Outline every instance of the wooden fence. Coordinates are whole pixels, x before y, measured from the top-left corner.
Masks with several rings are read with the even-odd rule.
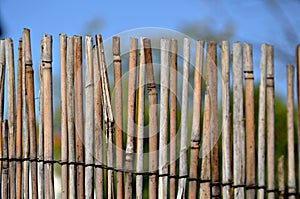
[[[252,44],[233,42],[231,54],[229,42],[225,41],[218,45],[213,42],[196,41],[196,49],[190,50],[190,39],[183,39],[182,81],[178,81],[179,67],[178,45],[175,39],[161,39],[160,48],[160,82],[156,82],[156,74],[154,68],[151,40],[146,38],[136,39],[131,37],[129,56],[122,56],[119,37],[113,37],[112,52],[105,52],[112,55],[114,86],[110,86],[102,36],[96,34],[94,42],[92,37],[86,36],[83,44],[82,37],[60,35],[60,84],[61,122],[60,139],[61,159],[54,159],[53,96],[52,70],[58,70],[59,66],[52,65],[52,50],[52,35],[43,35],[41,42],[40,79],[39,93],[34,92],[35,88],[30,39],[30,30],[24,29],[22,37],[19,41],[17,69],[14,65],[14,48],[12,39],[0,40],[0,116],[2,121],[0,131],[0,168],[1,198],[55,198],[55,193],[61,192],[61,198],[231,198],[299,198],[300,185],[300,156],[300,129],[296,137],[294,130],[294,66],[287,65],[287,133],[287,153],[275,160],[276,139],[274,85],[274,48],[270,45],[262,44],[260,60],[259,108],[255,109]],[[297,101],[300,108],[300,46],[296,49],[297,65]],[[54,172],[56,165],[61,181],[61,187],[55,186]],[[124,58],[128,59],[127,79],[122,78],[124,73]],[[189,78],[193,80],[191,94],[189,87]],[[124,95],[124,84],[128,88],[127,96]],[[191,57],[196,57],[192,68]],[[177,85],[181,88],[183,92],[177,92]],[[300,110],[297,115],[300,124]],[[221,95],[218,90],[221,84]],[[15,69],[17,76],[15,85]],[[3,117],[7,111],[7,118]]]

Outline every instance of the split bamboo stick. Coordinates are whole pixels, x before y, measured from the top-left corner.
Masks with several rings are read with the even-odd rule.
[[[135,122],[135,99],[136,93],[135,95],[136,83],[136,77],[137,55],[137,39],[135,38],[130,38],[130,44],[129,61],[128,82],[128,108],[127,133],[126,154],[126,168],[127,170],[131,170],[133,169],[133,165],[134,141],[133,142],[135,129],[134,130]],[[125,199],[131,199],[132,197],[132,173],[128,172],[126,175],[125,190]],[[146,48],[145,51],[146,53]]]
[[[6,199],[10,198],[9,197],[9,164],[7,160],[5,161],[3,161],[3,169],[1,174],[2,176],[2,183],[1,191],[2,189],[1,198]],[[1,122],[2,134],[2,149],[3,158],[8,158],[9,153],[8,138],[8,124],[7,120],[5,120]]]
[[[116,123],[115,127],[116,139],[116,167],[120,169],[124,168],[123,167],[123,121],[122,94],[122,66],[120,52],[120,38],[118,37],[113,37],[113,51],[114,73],[114,85],[115,111],[116,113],[115,117]],[[122,199],[123,197],[123,174],[122,172],[118,172],[116,173],[117,177],[117,197],[118,199]]]
[[[91,36],[85,36],[85,62],[86,60],[85,67],[85,122],[84,126],[85,138],[85,160],[86,164],[94,164],[94,139],[90,139],[94,137],[94,91],[93,68],[93,40]],[[94,166],[86,166],[85,169],[85,185],[86,189],[85,198],[90,199],[94,198],[94,191],[93,187],[94,183]]]
[[[26,67],[26,90],[28,97],[28,114],[29,126],[30,146],[30,159],[35,160],[37,157],[37,152],[36,133],[36,128],[35,107],[35,101],[34,90],[35,92],[34,85],[34,73],[32,67]],[[35,199],[39,198],[38,197],[38,193],[36,187],[38,186],[37,175],[37,163],[36,161],[32,161],[30,165],[31,171],[30,169],[31,179],[31,185],[32,189],[31,190],[31,194],[30,198]]]
[[[211,144],[212,152],[211,156],[212,174],[212,183],[216,183],[212,185],[212,198],[221,198],[221,188],[219,184],[220,180],[220,172],[219,167],[220,167],[218,143],[219,136],[218,125],[218,97],[217,99],[218,91],[218,76],[217,71],[218,73],[217,64],[217,54],[216,43],[212,42],[210,42],[209,44],[208,42],[208,47],[209,59],[207,60],[208,64],[206,69],[207,73],[208,88],[209,90],[211,106],[210,130],[211,138]]]
[[[168,174],[168,120],[168,116],[169,84],[169,77],[170,69],[169,62],[170,40],[166,39],[161,39],[161,58],[160,93],[160,118],[159,151],[159,174]],[[159,198],[163,198],[166,199],[168,195],[168,177],[164,176],[159,178]]]
[[[181,111],[182,109],[181,120],[181,128],[180,149],[180,156],[179,165],[180,169],[179,172],[179,176],[185,176],[188,174],[187,167],[187,150],[188,128],[188,97],[189,75],[190,53],[190,42],[188,38],[184,38],[183,49],[183,73],[182,94],[182,106]],[[181,198],[185,198],[186,193],[186,176],[185,178],[181,178],[179,179],[178,188],[177,198],[179,199]]]
[[[284,199],[285,197],[285,182],[284,165],[284,157],[282,154],[282,157],[281,155],[279,159],[278,157],[278,185],[279,197],[280,199]]]
[[[221,44],[221,55],[222,77],[222,180],[223,184],[227,184],[223,188],[223,199],[230,199],[232,196],[230,185],[228,183],[232,182],[232,175],[231,150],[230,152],[231,147],[230,116],[230,61],[229,42],[224,40]]]
[[[43,84],[43,109],[44,115],[43,113],[44,127],[44,161],[46,161],[44,169],[45,169],[45,198],[50,199],[55,198],[54,187],[54,176],[53,163],[47,162],[53,160],[53,127],[53,106],[52,101],[53,103],[52,86],[52,35],[43,35],[42,44],[42,50],[41,54],[42,58]]]
[[[300,194],[300,45],[298,45],[296,49],[296,55],[297,73],[297,91],[298,113],[298,191]]]
[[[144,49],[143,42],[143,38],[141,38],[140,41],[140,61],[138,73],[138,80],[137,101],[137,158],[136,171],[139,172],[143,172],[143,166],[144,168],[143,160],[143,156],[144,134],[144,105],[145,85],[146,75],[145,62]],[[137,175],[136,178],[136,197],[139,199],[143,198],[143,175]]]
[[[3,119],[3,108],[4,100],[3,102],[4,96],[4,75],[5,59],[4,61],[5,53],[4,44],[4,40],[0,40],[0,121],[4,120]],[[0,137],[0,157],[3,157],[2,150],[2,128],[0,127],[1,134]],[[1,191],[2,175],[2,163],[0,163],[0,189]]]
[[[3,119],[4,99],[4,87],[5,63],[5,45],[4,40],[0,40],[0,121],[4,120]],[[0,154],[1,152],[0,157],[3,157],[2,148],[2,127],[0,126],[1,135],[0,136]],[[4,164],[0,163],[0,189],[2,186],[2,173],[3,165]],[[0,193],[1,195],[1,190]]]
[[[66,54],[67,46],[67,41],[66,34],[60,34],[59,39],[60,37],[60,68],[61,90],[61,158],[62,162],[67,162],[68,160],[68,139],[67,120],[67,100],[66,69],[66,60],[67,52]],[[68,197],[68,166],[69,165],[65,164],[61,166],[62,171],[61,178],[62,182],[61,193],[62,199],[67,199]]]
[[[157,100],[158,102],[157,96],[157,92],[155,84],[153,68],[153,67],[151,40],[146,38],[144,40],[144,50],[146,67],[147,81],[147,89],[149,101],[149,165],[149,171],[152,173],[157,173],[158,167],[158,151],[157,153],[158,147],[158,118]],[[149,178],[149,198],[157,198],[157,188],[158,190],[157,176],[155,175],[150,175]]]
[[[234,174],[233,172],[234,180],[234,185],[241,185],[245,183],[245,139],[243,111],[243,91],[242,84],[243,86],[242,79],[243,79],[242,74],[242,47],[241,43],[237,42],[233,44],[233,62],[232,66],[233,74],[233,145],[233,158],[234,162],[233,166]],[[244,198],[244,187],[238,187],[234,189],[234,198]]]
[[[255,187],[255,130],[254,107],[254,81],[253,70],[252,49],[252,45],[245,43],[244,46],[244,55],[243,53],[244,61],[244,69],[245,91],[245,119],[246,141],[246,185],[249,187]],[[246,189],[246,199],[255,199],[255,189]]]
[[[74,162],[76,161],[75,134],[74,121],[75,123],[75,116],[74,87],[74,37],[70,35],[67,39],[67,60],[66,64],[67,70],[66,68],[67,78],[67,115],[68,123],[67,121],[68,131],[68,154],[69,162]],[[69,165],[69,191],[68,196],[73,199],[77,198],[76,189],[76,169],[75,165],[71,164],[73,165]]]
[[[294,142],[294,92],[294,66],[288,64],[287,69],[287,136],[288,144],[287,142],[288,156],[288,194],[291,194],[296,192],[296,188],[295,169],[295,163]],[[296,199],[295,195],[290,195],[289,198],[292,199]]]
[[[1,121],[3,120],[4,106],[4,89],[5,65],[5,40],[0,40],[0,117]]]
[[[95,162],[97,165],[101,165],[104,163],[103,160],[103,124],[102,97],[102,92],[100,74],[100,68],[97,48],[94,48],[93,51],[94,77],[94,115],[95,147]],[[103,199],[104,197],[103,182],[104,184],[103,173],[103,169],[99,167],[97,167],[95,173],[96,196],[97,199]]]
[[[206,62],[206,86],[204,106],[203,130],[202,155],[201,181],[208,181],[200,183],[200,198],[211,198],[211,192],[210,188],[211,186],[210,182],[211,178],[211,165],[210,158],[211,148],[213,147],[211,143],[212,139],[212,131],[213,133],[212,125],[213,119],[212,121],[213,115],[212,117],[213,111],[213,105],[212,107],[213,96],[211,95],[212,89],[213,69],[215,62],[214,62],[216,54],[215,43],[208,43],[207,47]]]
[[[189,177],[192,178],[198,178],[198,172],[199,156],[200,144],[201,116],[202,94],[202,78],[203,74],[204,52],[204,41],[197,41],[196,46],[196,53],[194,73],[194,86],[193,107],[193,111],[192,132],[191,139],[190,162],[190,172]],[[189,184],[189,190],[188,195],[189,199],[196,199],[197,197],[197,181],[190,181]]]
[[[274,96],[274,59],[273,46],[268,45],[266,51],[267,55],[267,62],[266,60],[267,68],[267,80],[266,84],[267,88],[267,94],[266,92],[267,98],[267,151],[267,178],[268,182],[267,187],[268,190],[274,190],[275,188],[275,117]],[[274,199],[275,197],[275,193],[273,192],[268,192],[268,199]]]
[[[32,67],[31,42],[30,44],[30,30],[25,28],[23,31],[22,40],[23,47],[22,48],[23,53],[22,60],[22,121],[23,143],[23,158],[27,160],[30,156],[30,142],[28,112],[28,98],[26,90],[26,68],[29,67],[33,68]],[[24,161],[23,164],[23,197],[24,199],[28,199],[29,197],[29,165],[30,167],[29,161]]]
[[[107,71],[106,66],[102,36],[100,35],[96,35],[96,41],[98,49],[98,57],[100,65],[101,79],[102,91],[103,101],[104,119],[106,126],[107,157],[107,166],[109,167],[113,167],[113,129],[114,121],[112,109],[111,105],[111,101],[109,89],[110,88],[109,84]],[[108,191],[107,198],[112,199],[110,198],[114,198],[114,183],[113,172],[112,170],[108,170],[107,175],[108,183]]]
[[[5,57],[6,65],[7,87],[7,92],[8,96],[7,100],[8,104],[7,106],[8,114],[8,132],[9,130],[8,137],[9,157],[10,159],[15,158],[16,153],[15,142],[15,109],[15,92],[14,88],[15,88],[14,66],[14,64],[13,41],[9,38],[5,39]],[[15,177],[16,173],[15,168],[15,163],[16,162],[13,161],[9,162],[9,195],[12,199],[16,197],[16,190]]]
[[[84,163],[84,144],[83,139],[84,141],[83,112],[83,96],[82,69],[82,37],[78,36],[74,36],[74,76],[75,98],[75,130],[76,136],[75,140],[76,146],[76,161],[79,162]],[[83,165],[77,165],[77,198],[79,198],[83,199],[85,196],[85,174],[84,170],[85,170]]]
[[[44,94],[43,73],[43,69],[42,60],[41,58],[40,65],[40,81],[39,100],[39,111],[38,115],[39,135],[39,143],[38,147],[39,147],[38,151],[39,151],[38,157],[41,162],[38,163],[38,185],[39,183],[38,190],[38,198],[43,198],[45,197],[44,190],[45,181],[44,176],[44,163],[42,162],[44,159],[44,103],[43,99]],[[42,59],[42,54],[41,57]]]
[[[265,100],[266,92],[266,71],[267,73],[266,66],[267,62],[266,53],[267,44],[262,44],[261,49],[260,71],[260,83],[259,104],[259,108],[258,135],[258,186],[261,187],[265,186],[265,149],[265,112],[266,98]],[[258,193],[257,197],[261,199],[264,198],[264,192],[265,192],[263,188],[258,189]]]
[[[204,105],[203,128],[203,132],[202,137],[203,137],[202,146],[202,155],[201,153],[202,160],[201,171],[201,175],[200,177],[202,181],[200,184],[200,199],[206,199],[211,197],[210,186],[211,173],[210,160],[210,135],[209,131],[210,127],[210,120],[211,108],[210,97],[209,93],[208,88],[205,90]]]
[[[22,39],[19,40],[18,55],[18,62],[17,91],[17,109],[16,130],[16,158],[21,159],[22,157],[22,93],[23,95],[22,88],[22,71],[23,67],[22,60],[22,46]],[[16,162],[16,198],[21,198],[22,196],[22,163],[23,162],[20,161]]]
[[[170,63],[171,67],[170,74],[170,176],[175,176],[176,174],[176,145],[177,123],[177,40],[173,39],[171,39],[170,44]],[[176,197],[176,179],[174,178],[170,178],[170,187],[169,191],[170,195],[170,199],[175,199]]]

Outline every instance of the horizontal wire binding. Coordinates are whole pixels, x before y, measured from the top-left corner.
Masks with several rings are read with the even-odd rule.
[[[285,196],[296,196],[300,197],[300,193],[298,192],[291,192],[289,193],[285,191],[283,192],[281,191],[277,188],[273,189],[269,189],[265,186],[252,185],[240,184],[235,184],[232,182],[214,182],[210,179],[205,180],[200,178],[192,178],[187,175],[179,176],[181,175],[160,174],[157,172],[138,172],[134,170],[119,168],[108,166],[104,164],[86,164],[83,162],[79,162],[71,161],[73,162],[58,160],[45,160],[38,158],[0,158],[0,162],[6,161],[11,162],[25,162],[25,161],[42,163],[45,164],[57,164],[62,166],[65,165],[73,165],[77,166],[90,167],[99,168],[107,170],[112,170],[118,172],[128,173],[136,175],[142,175],[149,176],[154,175],[158,177],[166,177],[170,178],[179,179],[185,178],[189,181],[196,181],[201,184],[202,183],[210,183],[212,187],[213,186],[229,186],[232,188],[244,188],[247,190],[256,189],[254,190],[262,189],[266,191],[268,193],[276,193],[281,194]]]

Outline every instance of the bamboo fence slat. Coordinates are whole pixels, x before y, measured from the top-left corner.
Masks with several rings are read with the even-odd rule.
[[[243,56],[244,60],[244,68],[245,90],[245,119],[246,141],[246,182],[247,186],[255,186],[255,165],[255,150],[255,135],[254,102],[254,79],[253,70],[252,49],[252,45],[245,43],[244,46],[244,52]],[[255,189],[247,189],[246,192],[246,198],[250,199],[255,198]]]
[[[170,73],[170,175],[175,177],[176,173],[176,145],[177,123],[177,72],[177,52],[178,48],[177,41],[176,39],[171,39],[170,44],[170,68],[171,66]],[[175,199],[176,197],[176,179],[174,178],[170,178],[170,187],[169,191],[170,199]]]
[[[157,93],[154,76],[152,52],[151,41],[150,39],[145,38],[144,41],[144,48],[146,68],[147,80],[147,89],[149,101],[149,171],[152,173],[157,173],[158,167],[158,154],[157,149],[158,151],[158,110],[157,106],[158,98]],[[150,175],[149,178],[149,198],[157,198],[158,187],[157,176],[155,175]]]
[[[139,172],[143,172],[143,168],[144,166],[143,162],[144,144],[144,109],[145,99],[144,101],[145,89],[146,74],[145,63],[145,58],[144,53],[143,38],[141,38],[140,41],[140,62],[138,72],[138,80],[137,101],[137,156],[136,171]],[[143,176],[141,175],[137,175],[136,178],[136,198],[141,199],[143,196]]]
[[[196,53],[194,73],[194,86],[193,107],[193,111],[192,132],[191,139],[190,162],[190,170],[189,177],[192,178],[197,178],[198,176],[199,151],[200,149],[200,141],[201,135],[200,137],[201,116],[202,94],[202,79],[203,75],[204,53],[204,41],[197,41],[196,46]],[[193,199],[197,198],[197,181],[190,181],[189,184],[189,190],[188,195],[189,199]]]
[[[43,35],[41,50],[42,50],[41,54],[42,58],[43,84],[43,114],[44,126],[43,124],[44,130],[44,161],[50,161],[54,159],[53,152],[53,117],[52,119],[53,113],[53,104],[52,81],[52,35]],[[45,192],[45,198],[50,199],[55,198],[54,187],[54,175],[53,177],[54,172],[53,163],[49,162],[44,164]]]
[[[9,150],[8,148],[9,155],[8,153],[9,158],[14,158],[16,154],[15,155],[16,150],[15,145],[15,116],[16,112],[15,107],[15,92],[14,88],[15,88],[14,66],[14,62],[13,43],[12,39],[8,38],[9,39],[5,39],[5,59],[6,63],[7,89],[8,96],[7,99],[8,121],[8,144]],[[12,199],[16,197],[16,186],[15,181],[16,183],[15,177],[16,173],[15,168],[15,162],[13,162],[15,161],[9,162],[9,195]]]
[[[296,55],[297,73],[297,95],[298,119],[298,152],[298,192],[300,192],[300,45],[297,45],[296,51]]]
[[[123,113],[122,100],[123,102],[122,93],[122,66],[120,52],[120,38],[115,36],[114,38],[113,36],[113,51],[114,73],[114,86],[115,110],[116,114],[115,119],[115,124],[116,144],[116,167],[119,168],[123,168]],[[116,197],[119,199],[123,198],[123,176],[122,172],[117,172],[117,193]]]
[[[3,169],[1,174],[2,176],[2,181],[1,186],[2,184],[1,191],[2,189],[1,197],[4,198],[9,198],[9,163],[6,159],[6,161],[3,161]],[[8,137],[8,122],[9,121],[5,120],[1,122],[2,142],[2,150],[3,158],[8,158],[9,154]]]
[[[104,48],[103,44],[102,37],[101,35],[96,35],[96,42],[98,50],[98,57],[100,65],[101,82],[103,101],[103,109],[106,135],[107,151],[107,166],[112,167],[113,167],[113,129],[114,121],[111,103],[111,101],[109,89],[110,88],[109,84],[105,58],[104,52]],[[107,191],[108,189],[107,198],[110,198],[108,199],[114,198],[114,182],[113,171],[108,169],[107,174]]]
[[[75,136],[75,115],[74,84],[74,37],[72,36],[68,36],[67,41],[67,60],[66,65],[67,69],[66,74],[67,72],[67,115],[68,123],[67,121],[68,131],[68,159],[71,163],[76,161]],[[77,198],[76,187],[76,169],[75,165],[69,165],[69,189],[68,196],[73,199]]]
[[[278,157],[278,185],[279,197],[280,199],[284,199],[285,191],[285,182],[284,165],[284,157],[282,154],[282,157],[281,155],[279,159]]]
[[[188,130],[187,125],[188,127],[188,85],[189,75],[190,53],[190,42],[188,38],[184,38],[183,51],[183,73],[182,94],[182,106],[181,111],[182,109],[181,122],[181,128],[180,149],[180,156],[179,165],[180,169],[179,172],[179,176],[184,176],[188,174],[187,163],[187,148]],[[186,190],[186,178],[180,178],[178,184],[178,189],[177,198],[185,198]]]
[[[23,158],[26,159],[30,157],[30,141],[28,111],[28,94],[26,91],[26,68],[29,67],[33,68],[32,67],[31,43],[30,40],[30,30],[25,28],[23,31],[22,40],[22,46],[23,44],[22,51],[22,104],[22,121],[23,143]],[[29,198],[29,161],[24,161],[23,164],[23,172],[22,170],[23,176],[23,198],[25,199]]]
[[[267,73],[266,64],[267,64],[266,51],[267,46],[266,44],[262,44],[261,49],[260,71],[260,82],[259,101],[258,132],[258,186],[262,187],[265,186],[265,151],[266,153],[265,144],[265,112],[266,98],[265,100],[266,94],[266,71]],[[264,192],[265,192],[263,188],[258,189],[257,197],[263,199],[264,197]]]
[[[40,80],[39,99],[39,110],[38,117],[39,135],[38,154],[38,158],[42,161],[38,163],[38,185],[39,183],[38,190],[38,198],[43,198],[45,197],[44,190],[45,181],[44,176],[44,163],[42,162],[44,159],[44,103],[43,98],[44,100],[44,94],[43,89],[44,91],[43,76],[43,68],[42,61],[40,61]],[[44,41],[41,41],[41,49],[42,47],[42,42]],[[42,59],[42,54],[41,57]]]
[[[295,167],[295,155],[294,150],[295,152],[294,145],[294,94],[294,66],[290,65],[287,65],[287,142],[288,162],[288,183],[287,181],[288,188],[288,192],[289,194],[294,193],[296,192],[296,188]],[[296,199],[295,195],[291,195],[290,194],[289,199]]]
[[[233,171],[234,181],[234,185],[240,185],[245,183],[245,147],[244,149],[245,143],[245,137],[243,117],[243,101],[242,78],[242,47],[241,43],[237,42],[233,44],[233,61],[232,65],[233,75],[233,119],[234,117],[233,124],[233,158],[234,162],[233,165],[234,173]],[[238,187],[234,189],[234,198],[244,198],[244,187]]]
[[[267,188],[269,190],[274,190],[275,188],[275,120],[274,89],[274,59],[273,46],[268,45],[266,50],[267,56],[267,62],[266,60],[267,68],[267,80],[266,84],[267,88],[267,94],[266,92],[267,98],[267,131],[267,183],[268,181]],[[273,192],[268,192],[268,199],[274,199],[275,197],[275,193]]]
[[[222,181],[224,184],[229,183],[232,181],[232,173],[231,169],[232,165],[231,158],[231,147],[230,116],[230,60],[229,55],[230,57],[229,48],[229,42],[227,41],[223,41],[221,45],[221,55],[222,77],[222,163],[223,161],[222,168]],[[231,190],[229,185],[225,185],[227,186],[223,186],[223,198],[225,199],[229,199],[232,197]]]
[[[160,83],[160,119],[159,150],[159,174],[168,174],[168,116],[169,84],[169,76],[170,70],[169,61],[170,41],[167,39],[161,39],[161,73],[160,78],[161,76]],[[167,198],[168,194],[168,180],[167,176],[159,177],[159,198]]]
[[[133,169],[133,163],[134,143],[133,138],[134,140],[135,124],[135,105],[136,91],[135,93],[136,87],[136,82],[137,74],[136,76],[137,56],[137,47],[138,43],[136,38],[130,38],[130,50],[129,55],[128,88],[128,109],[127,132],[126,153],[126,169],[131,170]],[[132,197],[132,182],[133,180],[132,173],[127,173],[126,175],[125,188],[125,199],[131,199]]]
[[[211,150],[211,127],[210,129],[211,123],[210,125],[211,119],[211,98],[210,93],[208,72],[206,72],[206,77],[205,75],[206,81],[206,87],[204,99],[204,109],[203,118],[202,145],[202,155],[201,153],[202,161],[200,178],[203,182],[200,185],[200,199],[209,198],[211,197],[210,183],[211,177],[211,163],[210,158],[211,158],[210,154]],[[211,45],[207,45],[206,60],[205,66],[206,70],[208,69],[210,65],[211,57],[210,55],[212,50],[214,50]]]
[[[74,72],[75,104],[75,133],[76,155],[76,161],[79,162],[84,162],[84,132],[83,121],[84,123],[83,116],[84,112],[83,111],[83,94],[82,71],[82,37],[80,36],[74,36]],[[77,174],[76,179],[77,194],[77,198],[84,198],[85,196],[85,175],[84,166],[82,165],[77,165],[76,170]]]
[[[220,182],[220,173],[219,169],[220,165],[219,157],[218,136],[219,138],[218,123],[218,101],[217,97],[218,93],[218,87],[217,60],[217,56],[216,43],[212,42],[208,42],[208,47],[209,59],[207,60],[208,64],[206,69],[208,78],[208,87],[211,100],[211,113],[210,124],[211,144],[212,151],[211,155],[212,175],[212,183],[215,183]],[[221,192],[220,185],[216,184],[213,184],[212,189],[212,198],[220,198],[221,196]]]
[[[22,158],[22,93],[23,95],[22,88],[22,72],[23,66],[22,61],[22,51],[23,53],[22,47],[23,47],[22,43],[22,39],[19,40],[18,55],[18,62],[17,91],[17,108],[16,129],[16,158]],[[16,162],[16,198],[21,198],[22,184],[22,162]]]
[[[86,60],[85,67],[85,122],[84,126],[85,138],[85,164],[94,164],[94,139],[90,139],[94,137],[94,111],[93,113],[94,107],[94,91],[93,68],[93,40],[91,36],[85,36],[85,62]],[[86,189],[85,198],[91,199],[94,198],[94,191],[93,187],[94,181],[94,168],[91,166],[85,166],[85,185]]]
[[[94,48],[93,52],[94,76],[94,116],[95,146],[95,163],[98,164],[103,164],[103,127],[102,96],[102,92],[100,74],[100,68],[97,48]],[[97,199],[101,199],[105,197],[103,192],[104,191],[103,186],[104,181],[103,170],[102,168],[96,168],[95,175],[96,197]]]
[[[66,74],[67,44],[67,39],[66,34],[60,34],[60,77],[61,83],[60,81],[61,87],[61,160],[64,162],[68,161],[68,139],[67,120],[67,89],[66,78]],[[68,164],[62,165],[62,171],[61,177],[62,183],[61,192],[61,196],[63,199],[67,199],[68,197],[68,165],[66,165]]]
[[[3,120],[4,106],[4,86],[5,68],[5,40],[0,40],[0,117],[1,121]]]
[[[37,152],[36,133],[36,128],[35,107],[35,101],[34,90],[35,92],[34,85],[34,72],[32,68],[33,67],[26,67],[26,90],[28,97],[28,115],[29,127],[30,147],[30,158],[32,159],[36,159],[37,157]],[[38,193],[36,187],[38,187],[37,174],[37,162],[33,161],[30,165],[31,171],[30,169],[31,179],[31,185],[32,189],[31,190],[31,194],[30,198],[35,199],[39,198],[38,197]]]

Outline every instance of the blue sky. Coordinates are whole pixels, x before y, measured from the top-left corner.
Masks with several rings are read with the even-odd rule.
[[[255,79],[259,81],[259,65],[260,45],[263,43],[268,43],[274,45],[275,49],[275,57],[280,57],[275,59],[275,70],[276,78],[282,79],[286,77],[286,70],[285,65],[289,63],[295,64],[294,52],[300,38],[300,2],[296,0],[284,1],[275,1],[278,7],[271,6],[265,2],[272,2],[272,0],[266,1],[257,0],[249,1],[243,1],[231,0],[225,1],[211,0],[201,0],[173,1],[167,0],[163,1],[155,0],[147,2],[134,0],[126,1],[75,0],[71,1],[61,0],[44,1],[36,0],[28,0],[24,1],[16,0],[0,0],[0,12],[1,22],[4,28],[4,33],[3,37],[10,37],[16,42],[21,37],[23,28],[29,28],[31,31],[32,49],[34,66],[37,70],[39,62],[39,44],[43,34],[47,33],[53,35],[54,63],[58,63],[59,41],[58,36],[61,32],[70,35],[80,35],[100,33],[106,39],[120,32],[136,28],[151,27],[158,27],[171,29],[181,31],[187,24],[208,23],[215,32],[220,32],[229,24],[233,25],[234,31],[230,41],[239,41],[252,43],[254,48],[254,63],[256,67]],[[275,80],[278,91],[281,95],[285,95],[285,86]],[[59,65],[55,71],[59,73]]]

